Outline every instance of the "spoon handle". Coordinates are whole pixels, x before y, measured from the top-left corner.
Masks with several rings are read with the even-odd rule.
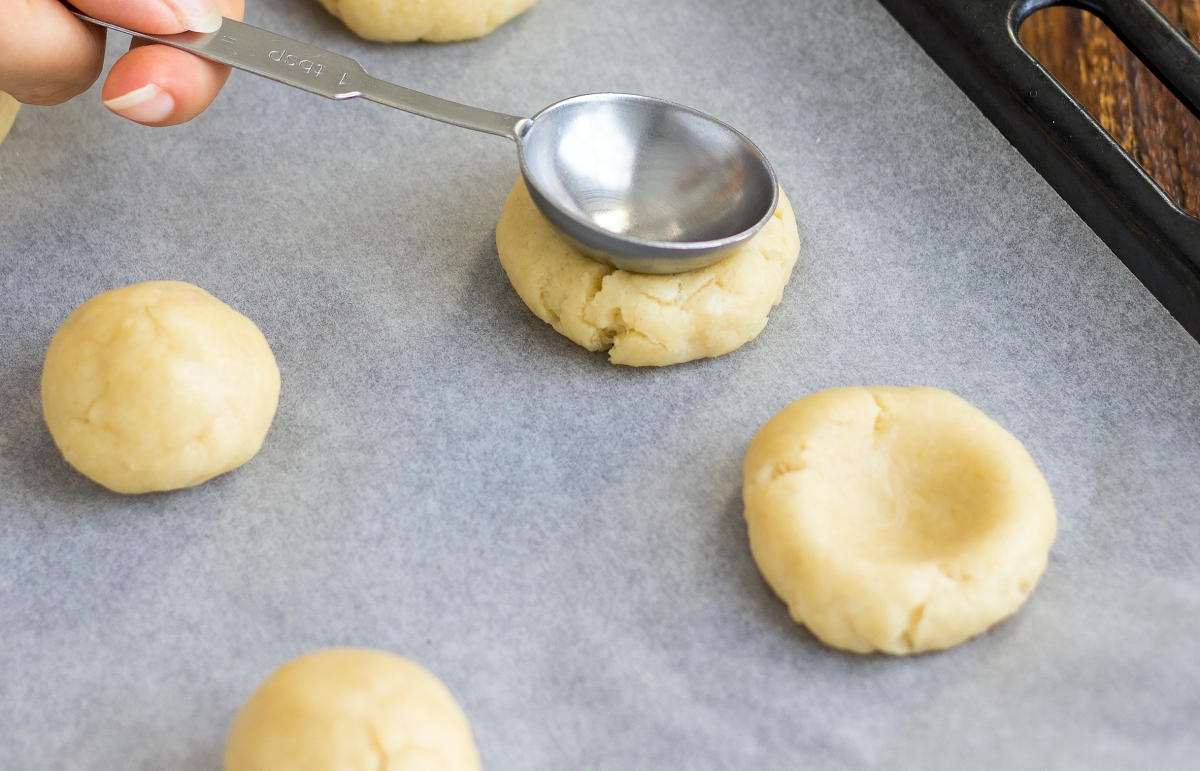
[[[206,59],[247,71],[330,99],[345,100],[361,97],[404,111],[453,125],[517,140],[520,128],[527,119],[465,105],[402,87],[368,75],[362,65],[353,59],[243,23],[224,18],[220,29],[212,33],[187,32],[168,35],[155,35],[134,31],[89,16],[69,6],[69,10],[83,21],[103,26],[132,36],[184,50]]]

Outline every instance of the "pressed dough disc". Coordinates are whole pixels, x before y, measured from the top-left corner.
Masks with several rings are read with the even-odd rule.
[[[332,648],[312,652],[284,664],[265,681],[236,715],[226,744],[224,771],[365,771],[388,769],[395,771],[479,771],[481,765],[468,721],[446,687],[434,676],[408,659],[383,651],[348,648]]]
[[[259,450],[275,414],[280,388],[279,371],[267,341],[252,321],[198,287],[177,281],[152,281],[105,292],[85,302],[70,315],[51,340],[44,363],[42,382],[43,413],[51,435],[67,461],[85,476],[117,492],[130,493],[170,490],[196,485],[244,464]]]
[[[765,579],[786,603],[793,618],[829,645],[852,651],[903,654],[950,647],[980,633],[1017,610],[1042,575],[1056,531],[1056,512],[1050,489],[1024,446],[994,421],[956,395],[934,388],[836,388],[807,396],[780,411],[752,439],[745,459],[743,497],[752,553]]]
[[[725,354],[754,339],[766,325],[771,308],[779,303],[799,253],[799,235],[790,203],[781,190],[777,210],[766,226],[739,250],[715,265],[675,275],[644,275],[616,269],[589,258],[565,240],[535,206],[522,180],[518,180],[506,201],[496,229],[498,256],[515,290],[529,308],[560,333],[591,351],[608,351],[612,363],[637,366],[662,366]]]
[[[13,97],[6,92],[0,91],[0,143],[4,140],[8,134],[14,122],[20,107],[20,103]]]
[[[339,18],[356,34],[365,39],[384,42],[397,42],[421,40],[443,42],[476,38],[485,35],[530,7],[536,0],[319,0],[330,13]]]

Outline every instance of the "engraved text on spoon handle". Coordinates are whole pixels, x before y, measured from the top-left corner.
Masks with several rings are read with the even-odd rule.
[[[211,33],[187,32],[169,35],[155,35],[135,31],[93,18],[72,8],[72,12],[81,19],[137,37],[184,50],[205,58],[259,75],[328,98],[340,100],[362,97],[408,112],[466,128],[516,139],[518,124],[524,119],[461,104],[415,91],[371,77],[359,63],[353,59],[243,23],[223,18],[221,29]]]

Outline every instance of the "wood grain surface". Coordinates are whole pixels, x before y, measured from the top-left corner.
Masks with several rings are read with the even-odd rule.
[[[1194,216],[1200,216],[1200,123],[1098,18],[1077,8],[1053,7],[1034,13],[1021,27],[1020,36],[1027,49],[1079,100],[1179,205]],[[1193,42],[1200,46],[1200,0],[1151,0],[1168,19],[1187,32]]]

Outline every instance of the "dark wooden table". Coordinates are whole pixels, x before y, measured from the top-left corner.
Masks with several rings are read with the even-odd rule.
[[[1078,99],[1183,209],[1200,218],[1200,121],[1166,89],[1097,17],[1075,8],[1055,7],[1037,12],[1026,21],[1020,31],[1021,40],[1035,57]],[[1200,46],[1200,0],[1151,0],[1168,19],[1187,32],[1194,43]]]

